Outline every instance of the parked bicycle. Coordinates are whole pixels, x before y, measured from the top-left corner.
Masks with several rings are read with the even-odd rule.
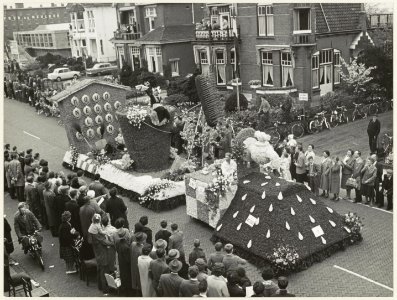
[[[357,104],[353,102],[353,104],[355,107],[352,114],[352,121],[354,121],[358,118],[362,118],[363,119],[367,118],[368,114],[368,106],[365,106],[361,103]]]
[[[324,129],[324,125],[327,129],[330,129],[330,125],[325,116],[326,111],[322,111],[322,112],[316,114],[314,118],[309,124],[309,128],[312,133],[315,133],[320,132]]]
[[[309,127],[309,123],[306,118],[306,115],[304,114],[297,116],[298,122],[293,123],[292,127],[291,128],[291,132],[294,136],[295,138],[299,138],[303,136],[306,132],[308,133],[312,133]]]
[[[339,125],[340,124],[347,123],[349,122],[349,118],[347,115],[347,110],[345,106],[337,106],[335,111],[332,112],[330,119],[330,123],[331,127],[335,127]]]
[[[386,133],[385,133],[383,137],[381,142],[384,152],[385,156],[387,157],[393,150],[393,136]]]
[[[291,131],[291,125],[284,122],[277,121],[274,123],[274,127],[269,129],[268,133],[271,137],[270,142],[271,144],[275,145],[281,140],[287,137],[287,136]]]

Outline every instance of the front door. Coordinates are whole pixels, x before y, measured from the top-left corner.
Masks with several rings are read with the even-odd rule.
[[[320,95],[324,95],[328,93],[333,91],[333,83],[332,68],[332,64],[322,64],[324,65],[320,65]]]

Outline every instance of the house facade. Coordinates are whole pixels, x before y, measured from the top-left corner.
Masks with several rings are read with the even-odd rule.
[[[69,37],[69,23],[62,23],[58,24],[40,25],[32,31],[26,31],[14,32],[14,39],[20,46],[24,47],[29,54],[34,57],[41,56],[50,53],[54,55],[60,55],[66,57],[70,57],[72,56]]]
[[[117,61],[120,68],[124,63],[129,65],[135,70],[145,65],[150,72],[159,73],[163,75],[178,76],[193,73],[195,67],[192,48],[191,44],[194,39],[194,23],[201,20],[203,16],[204,6],[197,3],[159,3],[155,4],[142,4],[138,5],[126,4],[118,4],[118,27],[114,34],[112,41],[116,49]]]
[[[216,71],[218,88],[226,87],[231,79],[235,76],[235,70],[239,68],[243,89],[249,89],[248,81],[253,80],[261,81],[261,86],[256,92],[260,94],[289,94],[296,96],[300,93],[307,94],[308,101],[316,101],[321,96],[336,89],[340,83],[341,58],[349,62],[351,57],[357,56],[361,45],[372,41],[366,30],[366,15],[362,4],[338,3],[270,3],[262,5],[246,3],[228,4],[207,4],[207,16],[201,27],[197,27],[193,44],[195,63],[205,72],[209,69]],[[238,43],[233,38],[233,31],[238,33]],[[236,67],[236,55],[239,57]],[[237,54],[235,49],[238,44]]]
[[[85,3],[83,4],[68,4],[67,7],[70,19],[69,32],[72,56],[77,57],[86,57],[91,56],[94,61],[103,62],[112,62],[116,60],[115,49],[114,51],[113,45],[110,41],[117,26],[117,17],[115,5],[108,3]]]

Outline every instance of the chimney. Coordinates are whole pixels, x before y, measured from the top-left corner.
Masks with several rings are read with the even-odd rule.
[[[364,4],[360,4],[360,9],[359,16],[360,14],[359,23],[359,28],[364,32],[368,31],[367,30],[367,14],[365,10]]]
[[[17,9],[24,8],[24,3],[15,3],[15,8]]]

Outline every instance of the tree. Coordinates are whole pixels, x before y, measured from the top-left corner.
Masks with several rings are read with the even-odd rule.
[[[347,71],[347,74],[340,70],[340,74],[346,89],[350,94],[354,94],[358,96],[366,92],[366,85],[374,78],[370,76],[372,71],[377,68],[373,66],[371,67],[366,67],[364,63],[358,63],[356,58],[349,64],[345,62],[343,58],[341,58],[341,62],[344,67]]]

